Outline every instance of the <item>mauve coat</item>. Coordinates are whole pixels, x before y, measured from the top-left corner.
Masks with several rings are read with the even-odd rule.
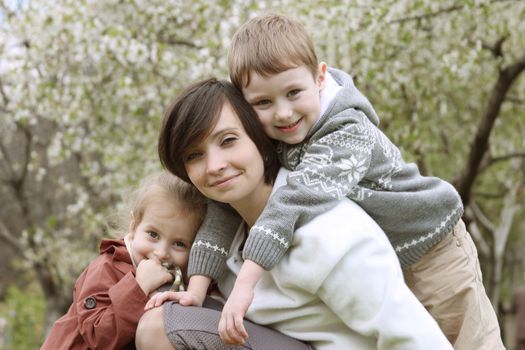
[[[66,314],[56,321],[41,349],[45,350],[74,349],[135,349],[134,342],[135,333],[138,322],[144,311],[144,307],[148,298],[135,280],[135,269],[132,264],[130,256],[125,246],[124,239],[119,240],[102,240],[100,246],[100,255],[84,270],[76,281],[73,293],[73,302]]]

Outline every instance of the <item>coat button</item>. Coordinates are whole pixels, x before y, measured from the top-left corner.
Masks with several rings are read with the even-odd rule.
[[[85,299],[84,306],[87,309],[94,309],[96,306],[96,299],[93,297],[89,297]]]

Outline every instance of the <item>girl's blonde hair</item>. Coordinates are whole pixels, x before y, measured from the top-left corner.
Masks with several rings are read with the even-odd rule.
[[[201,224],[206,212],[206,199],[195,187],[166,171],[162,171],[146,177],[141,181],[139,186],[125,197],[125,205],[114,226],[110,231],[112,236],[122,236],[133,224],[132,231],[140,223],[145,212],[150,203],[154,200],[158,200],[160,194],[163,200],[168,200],[180,208],[182,213],[191,216],[199,226]]]

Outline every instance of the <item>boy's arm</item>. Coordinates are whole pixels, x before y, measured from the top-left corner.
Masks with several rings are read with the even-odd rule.
[[[248,334],[244,326],[244,317],[253,300],[255,286],[264,270],[261,266],[247,259],[242,265],[236,280],[232,291],[229,296],[227,301],[224,306],[222,311],[218,329],[221,339],[227,344],[235,344],[237,345],[244,344],[248,338]]]
[[[205,218],[196,235],[196,237],[191,249],[188,267],[188,276],[199,275],[207,276],[216,281],[223,273],[228,252],[234,236],[242,220],[235,210],[228,205],[210,200],[208,204],[207,212]]]
[[[273,268],[280,260],[290,246],[292,241],[295,229],[331,208],[341,199],[350,195],[357,197],[364,194],[359,192],[358,184],[368,172],[372,160],[372,156],[376,135],[368,123],[361,123],[357,121],[341,126],[337,129],[332,130],[308,145],[301,159],[287,177],[287,184],[279,188],[274,192],[260,217],[250,231],[243,253],[244,259],[250,259],[268,270]]]

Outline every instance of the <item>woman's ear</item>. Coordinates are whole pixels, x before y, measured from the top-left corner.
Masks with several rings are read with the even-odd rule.
[[[319,90],[322,90],[325,86],[326,76],[327,68],[327,64],[324,62],[320,62],[318,68],[317,76],[316,78],[316,82],[319,88]]]

